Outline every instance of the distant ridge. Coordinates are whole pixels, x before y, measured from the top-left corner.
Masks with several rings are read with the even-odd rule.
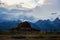
[[[46,20],[38,20],[38,21],[34,23],[27,21],[27,22],[23,22],[19,20],[15,21],[7,21],[3,20],[3,22],[1,19],[0,25],[0,29],[4,30],[5,29],[10,29],[14,28],[21,29],[18,27],[22,27],[23,24],[26,29],[26,25],[28,28],[28,26],[33,29],[43,31],[51,31],[49,32],[54,31],[59,32],[60,30],[60,19],[58,18],[57,18],[53,21],[48,20],[50,19]],[[27,25],[25,24],[27,23]]]

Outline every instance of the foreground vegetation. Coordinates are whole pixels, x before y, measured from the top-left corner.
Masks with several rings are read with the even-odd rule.
[[[20,37],[31,38],[60,38],[60,33],[59,35],[57,34],[8,34],[10,35],[6,34],[7,35],[3,34],[1,35],[0,36],[8,36],[13,38],[16,37]]]
[[[17,39],[21,39],[26,40],[24,39],[28,40],[26,39],[31,40],[41,40],[39,39],[46,40],[52,40],[50,39],[55,40],[60,40],[60,34],[46,34],[40,33],[38,34],[4,34],[0,35],[0,40],[8,40]]]

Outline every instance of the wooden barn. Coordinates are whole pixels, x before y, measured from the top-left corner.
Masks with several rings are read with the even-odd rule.
[[[12,32],[16,33],[27,34],[36,34],[40,32],[41,31],[30,27],[32,26],[28,23],[30,22],[25,21],[26,22],[23,22],[19,24],[18,24],[17,28],[13,29],[12,28]]]

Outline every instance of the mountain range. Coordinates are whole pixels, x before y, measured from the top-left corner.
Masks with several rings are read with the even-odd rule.
[[[28,21],[31,26],[31,28],[32,28],[43,31],[60,31],[60,19],[58,18],[57,18],[53,21],[48,20],[50,19],[46,20],[40,20],[34,23]],[[0,22],[0,29],[5,30],[3,29],[7,29],[16,28],[19,23],[21,23],[23,22],[19,20],[15,21],[10,21],[4,20],[6,21]]]

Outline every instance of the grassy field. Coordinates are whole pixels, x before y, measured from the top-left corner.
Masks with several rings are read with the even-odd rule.
[[[13,34],[7,35],[8,34],[4,35],[0,35],[0,36],[4,36],[15,37],[20,37],[31,38],[60,38],[60,35],[54,34]]]
[[[60,34],[53,34],[55,33],[47,34],[49,33],[45,34],[43,33],[33,34],[10,34],[4,33],[6,34],[1,34],[0,36],[0,40],[23,40],[21,39],[26,40],[60,40]]]
[[[55,40],[60,40],[60,35],[56,34],[12,34],[6,35],[8,34],[4,35],[2,35],[4,34],[0,35],[0,40],[3,40],[12,39],[10,40],[15,39],[24,39],[22,40],[26,39],[31,40],[36,40],[34,39],[39,40],[41,39],[44,40],[46,39],[47,40],[53,39],[52,40],[54,39]]]

